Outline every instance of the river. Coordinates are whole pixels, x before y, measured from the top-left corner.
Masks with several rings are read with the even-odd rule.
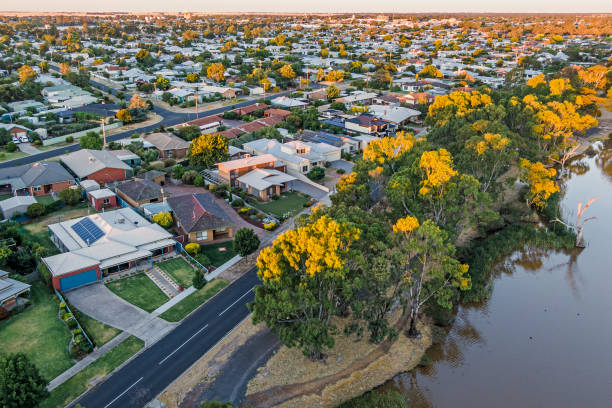
[[[612,142],[594,144],[596,156],[579,158],[571,164],[570,173],[563,182],[564,192],[562,207],[566,219],[574,220],[578,201],[586,202],[597,195],[601,198],[587,210],[586,217],[597,216],[596,220],[587,223],[584,230],[586,248],[567,253],[552,251],[523,249],[504,259],[494,270],[494,286],[490,299],[480,304],[460,307],[455,321],[443,343],[431,348],[427,353],[432,365],[399,375],[384,386],[397,389],[409,398],[410,407],[612,407]]]

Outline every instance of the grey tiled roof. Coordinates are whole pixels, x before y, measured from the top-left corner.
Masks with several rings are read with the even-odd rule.
[[[179,221],[182,228],[187,232],[193,232],[224,228],[233,226],[232,220],[222,207],[216,202],[211,194],[207,193],[197,193],[195,194],[171,197],[167,201]]]
[[[162,197],[162,188],[157,184],[149,180],[134,180],[122,183],[117,186],[116,189],[135,201],[147,200]]]
[[[26,187],[43,185],[57,183],[69,180],[73,180],[73,178],[63,166],[57,162],[42,161],[37,163],[13,167],[4,169],[0,169],[0,180],[16,179],[20,179]]]

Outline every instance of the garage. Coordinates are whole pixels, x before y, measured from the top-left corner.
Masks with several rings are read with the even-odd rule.
[[[96,282],[98,280],[97,273],[97,269],[92,269],[86,271],[80,272],[70,276],[60,278],[60,290],[64,291],[76,288],[85,285]]]

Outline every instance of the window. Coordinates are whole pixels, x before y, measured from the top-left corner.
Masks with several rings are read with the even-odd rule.
[[[40,186],[35,186],[34,189],[34,191],[41,191],[42,187]]]
[[[110,203],[110,199],[107,198],[103,200],[103,205],[109,205]]]
[[[307,172],[308,170],[308,166],[303,166],[302,168],[302,172]]]
[[[196,239],[197,241],[201,241],[208,240],[208,231],[201,231],[196,233]]]

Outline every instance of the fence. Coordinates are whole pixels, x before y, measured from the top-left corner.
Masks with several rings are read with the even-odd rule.
[[[75,140],[85,135],[89,132],[94,132],[101,133],[102,126],[94,128],[85,130],[66,135],[56,137],[43,140],[43,145],[46,146],[52,145],[60,143],[65,142],[66,138],[71,136]],[[117,128],[123,126],[122,122],[118,121],[111,124],[105,125],[105,129],[106,131]]]
[[[54,290],[56,294],[60,300],[60,302],[64,303],[68,312],[72,314],[73,317],[76,322],[77,326],[81,331],[83,335],[87,340],[91,346],[92,350],[96,347],[95,346],[93,342],[89,337],[84,329],[80,324],[75,313],[70,308],[69,304],[63,297],[55,288]]]
[[[198,261],[185,251],[181,243],[177,242],[175,246],[178,252],[182,253],[187,259],[194,263],[205,271],[205,275],[209,273],[209,270],[204,266],[198,262]]]

